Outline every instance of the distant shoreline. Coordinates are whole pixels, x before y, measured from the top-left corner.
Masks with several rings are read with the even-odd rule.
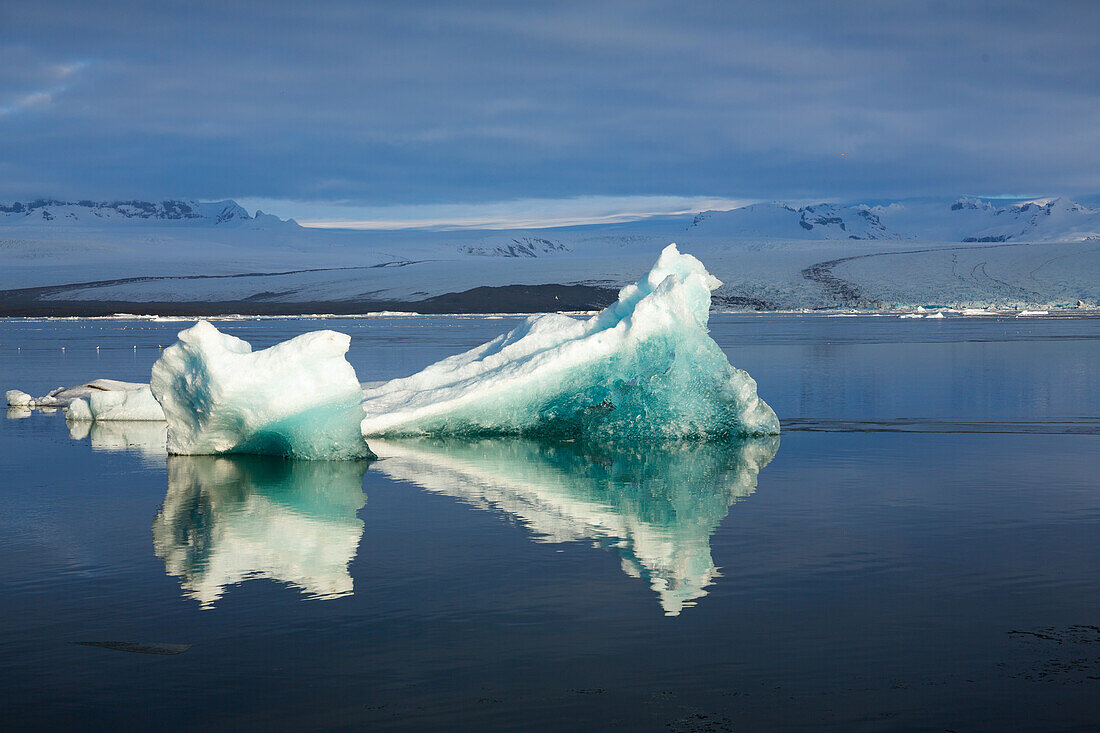
[[[599,310],[616,301],[618,290],[591,286],[546,284],[536,285],[485,286],[413,301],[358,300],[281,302],[257,300],[222,301],[141,301],[46,299],[41,298],[49,288],[38,288],[15,291],[0,291],[0,317],[103,317],[122,313],[140,316],[175,316],[194,317],[230,315],[255,316],[296,316],[312,314],[353,315],[381,312],[404,312],[430,315],[520,313]]]

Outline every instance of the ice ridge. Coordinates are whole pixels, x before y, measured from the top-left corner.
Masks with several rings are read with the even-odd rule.
[[[721,285],[695,257],[680,253],[674,244],[667,246],[646,278],[621,290],[617,302],[584,322],[559,314],[533,316],[516,329],[467,352],[439,361],[417,374],[364,389],[362,432],[365,436],[468,435],[584,436],[590,439],[697,439],[779,434],[779,422],[771,408],[758,397],[755,381],[744,371],[733,367],[707,330],[711,292]]]

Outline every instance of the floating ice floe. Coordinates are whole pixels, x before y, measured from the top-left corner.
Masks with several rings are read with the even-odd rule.
[[[645,279],[620,291],[617,302],[584,322],[558,314],[533,316],[516,329],[470,351],[437,362],[415,375],[364,389],[363,435],[584,435],[590,438],[652,437],[666,439],[778,434],[780,427],[774,411],[757,396],[756,383],[745,371],[733,367],[707,331],[711,291],[722,285],[695,259],[669,244]]]
[[[64,410],[67,421],[165,421],[165,415],[160,405],[154,397],[148,385],[136,385],[134,388],[94,392],[87,397],[74,399]]]
[[[35,409],[50,408],[65,408],[78,399],[87,400],[94,395],[118,392],[128,392],[136,390],[148,390],[148,385],[109,379],[97,379],[82,384],[68,387],[59,387],[40,397],[35,397],[19,390],[8,390],[5,394],[9,406]]]
[[[623,572],[649,583],[666,615],[675,616],[704,596],[719,573],[711,554],[710,537],[735,503],[756,491],[758,474],[778,451],[778,436],[736,440],[614,444],[533,440],[521,438],[413,438],[372,440],[372,446],[383,459],[375,466],[390,477],[416,484],[426,490],[455,497],[479,509],[504,514],[528,528],[536,542],[561,543],[581,540],[619,555]]]
[[[351,337],[331,331],[310,332],[255,353],[246,341],[223,333],[204,320],[179,333],[179,342],[166,349],[152,368],[151,390],[163,409],[168,422],[167,452],[186,455],[236,453],[266,454],[303,459],[356,459],[373,457],[359,430],[361,389],[353,367],[344,359]]]

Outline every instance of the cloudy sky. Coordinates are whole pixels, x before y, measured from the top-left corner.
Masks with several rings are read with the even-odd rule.
[[[729,206],[756,199],[833,200],[925,196],[1095,194],[1100,186],[1100,2],[638,2],[216,2],[71,2],[4,0],[0,4],[0,201],[43,196],[74,198],[235,198],[283,215],[318,221],[573,220]]]

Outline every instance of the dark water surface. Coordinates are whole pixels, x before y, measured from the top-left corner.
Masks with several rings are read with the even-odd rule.
[[[165,458],[159,424],[99,425],[70,431],[58,414],[0,419],[0,714],[6,729],[221,729],[364,728],[574,730],[1090,730],[1100,719],[1100,320],[951,318],[941,321],[781,316],[719,316],[712,332],[736,365],[748,369],[785,426],[781,439],[740,444],[623,448],[510,440],[398,442],[377,463],[293,463],[257,458]],[[186,321],[0,321],[0,386],[36,393],[98,377],[146,381],[153,361]],[[217,322],[219,327],[263,347],[305,331],[330,327],[353,335],[350,359],[364,382],[404,375],[505,331],[516,319],[428,317]]]

